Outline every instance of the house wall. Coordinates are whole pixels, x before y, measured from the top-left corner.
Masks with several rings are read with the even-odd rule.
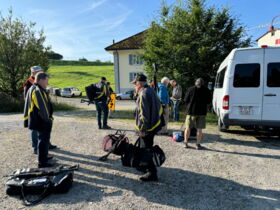
[[[133,89],[134,87],[130,82],[130,73],[140,73],[140,72],[144,73],[144,65],[130,65],[129,60],[129,54],[137,54],[141,53],[141,50],[120,50],[119,52],[118,50],[119,58],[119,75],[120,85],[119,83],[120,88],[119,92],[125,92],[125,91]]]
[[[277,31],[270,32],[268,33],[264,36],[258,40],[258,46],[261,47],[262,45],[275,46],[279,46],[280,48],[280,30],[275,30]]]

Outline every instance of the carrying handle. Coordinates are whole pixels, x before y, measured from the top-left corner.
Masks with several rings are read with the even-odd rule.
[[[24,191],[25,187],[25,183],[29,180],[26,180],[22,183],[21,188],[21,193],[22,201],[25,206],[29,206],[34,205],[38,203],[48,196],[50,193],[51,183],[48,177],[47,179],[49,182],[44,191],[40,195],[37,199],[33,200],[31,200],[27,199],[27,198]]]

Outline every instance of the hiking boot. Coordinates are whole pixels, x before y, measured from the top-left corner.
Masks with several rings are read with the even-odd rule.
[[[50,150],[56,149],[57,147],[57,146],[50,144],[49,147]]]
[[[197,150],[201,150],[205,148],[200,145],[202,144],[197,144],[196,147]]]
[[[140,177],[140,180],[145,182],[154,181],[158,181],[158,178],[156,173],[147,172],[147,173]]]
[[[109,127],[111,126],[105,125],[104,125],[103,128],[104,129],[108,130],[113,128]]]
[[[52,160],[53,158],[53,156],[49,156],[48,155],[47,160]]]
[[[98,125],[98,129],[102,129],[102,128],[101,124],[99,127]]]
[[[55,164],[46,163],[44,164],[38,164],[38,168],[42,168],[53,167],[54,165]]]

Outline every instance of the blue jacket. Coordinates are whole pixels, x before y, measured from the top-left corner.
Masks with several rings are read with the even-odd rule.
[[[161,83],[159,83],[158,86],[159,88],[158,95],[162,104],[164,105],[168,105],[169,103],[169,96],[167,87],[163,84]]]

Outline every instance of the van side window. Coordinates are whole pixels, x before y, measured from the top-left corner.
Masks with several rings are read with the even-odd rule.
[[[227,67],[224,68],[217,74],[215,88],[223,88],[224,80],[225,75]]]
[[[267,73],[267,86],[270,87],[280,87],[280,63],[270,63],[268,64]]]
[[[237,88],[250,88],[259,87],[260,85],[260,64],[255,63],[253,64],[237,64],[235,67],[234,77],[233,86]]]

